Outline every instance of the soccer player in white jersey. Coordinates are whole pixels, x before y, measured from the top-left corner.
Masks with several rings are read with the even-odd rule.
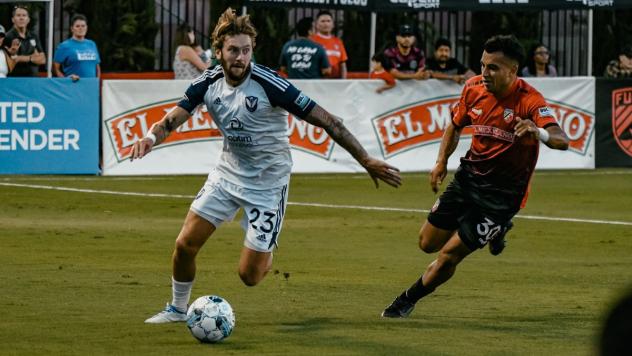
[[[213,32],[213,46],[220,64],[206,71],[190,85],[178,106],[152,127],[146,137],[136,142],[132,148],[131,159],[141,159],[190,117],[190,113],[202,102],[206,105],[224,138],[223,149],[218,165],[209,175],[206,183],[192,203],[176,241],[173,255],[172,300],[163,311],[148,319],[145,323],[162,323],[184,321],[196,269],[195,258],[199,250],[222,222],[231,220],[240,208],[245,209],[242,224],[246,234],[239,262],[239,276],[246,285],[253,286],[259,283],[271,268],[273,254],[281,229],[287,201],[287,191],[292,163],[288,135],[288,112],[312,124],[323,128],[335,142],[347,150],[367,171],[378,187],[378,179],[396,188],[402,183],[398,169],[370,156],[339,119],[326,111],[287,81],[266,67],[251,63],[252,52],[255,44],[256,31],[247,15],[238,17],[230,7],[221,16]]]

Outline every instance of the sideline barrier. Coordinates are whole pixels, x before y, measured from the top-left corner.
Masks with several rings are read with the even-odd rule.
[[[97,174],[99,170],[99,142],[98,138],[99,120],[99,79],[82,79],[74,83],[69,79],[15,78],[0,79],[0,174]]]
[[[443,132],[450,119],[450,109],[458,100],[462,87],[449,81],[432,80],[399,82],[395,88],[379,95],[374,91],[382,82],[373,80],[351,80],[339,81],[317,80],[302,81],[296,80],[294,84],[322,106],[344,120],[345,124],[371,154],[384,159],[404,171],[430,170],[434,164]],[[191,81],[140,81],[106,80],[103,84],[103,117],[102,121],[103,173],[109,175],[178,174],[206,174],[214,165],[222,149],[221,138],[205,107],[201,106],[189,120],[148,156],[133,163],[129,161],[129,148],[135,140],[145,135],[148,129],[176,104]],[[570,78],[534,78],[527,80],[542,93],[556,115],[560,124],[571,139],[570,149],[566,151],[550,150],[542,144],[538,168],[556,169],[595,168],[595,77],[575,77]],[[293,172],[359,172],[363,170],[345,150],[337,146],[323,130],[289,116],[289,134],[294,162]],[[461,138],[462,142],[450,159],[449,168],[454,170],[459,164],[458,157],[464,155],[470,145],[470,132],[465,130]]]
[[[597,80],[596,92],[597,110],[599,117],[597,125],[596,156],[596,167],[632,167],[632,79],[623,80],[611,79],[603,79],[601,78]]]

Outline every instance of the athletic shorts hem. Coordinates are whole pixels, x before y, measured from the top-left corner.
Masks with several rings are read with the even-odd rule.
[[[205,213],[197,209],[192,206],[190,206],[190,210],[197,215],[206,220],[213,225],[216,229],[220,227],[220,226],[223,222],[222,220]]]

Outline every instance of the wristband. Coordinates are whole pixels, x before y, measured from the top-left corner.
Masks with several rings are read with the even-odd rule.
[[[549,135],[548,131],[543,128],[538,128],[539,134],[539,138],[542,142],[546,143],[548,142],[550,138],[550,133]]]
[[[150,131],[151,132],[148,132],[144,138],[148,139],[152,141],[152,145],[155,144],[156,140],[157,140],[156,136]]]

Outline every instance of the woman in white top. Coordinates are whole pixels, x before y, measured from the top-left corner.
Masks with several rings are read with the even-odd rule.
[[[176,42],[177,46],[173,64],[175,79],[193,79],[198,77],[210,65],[210,60],[196,41],[196,37],[191,27],[185,24],[180,26],[176,33]]]

